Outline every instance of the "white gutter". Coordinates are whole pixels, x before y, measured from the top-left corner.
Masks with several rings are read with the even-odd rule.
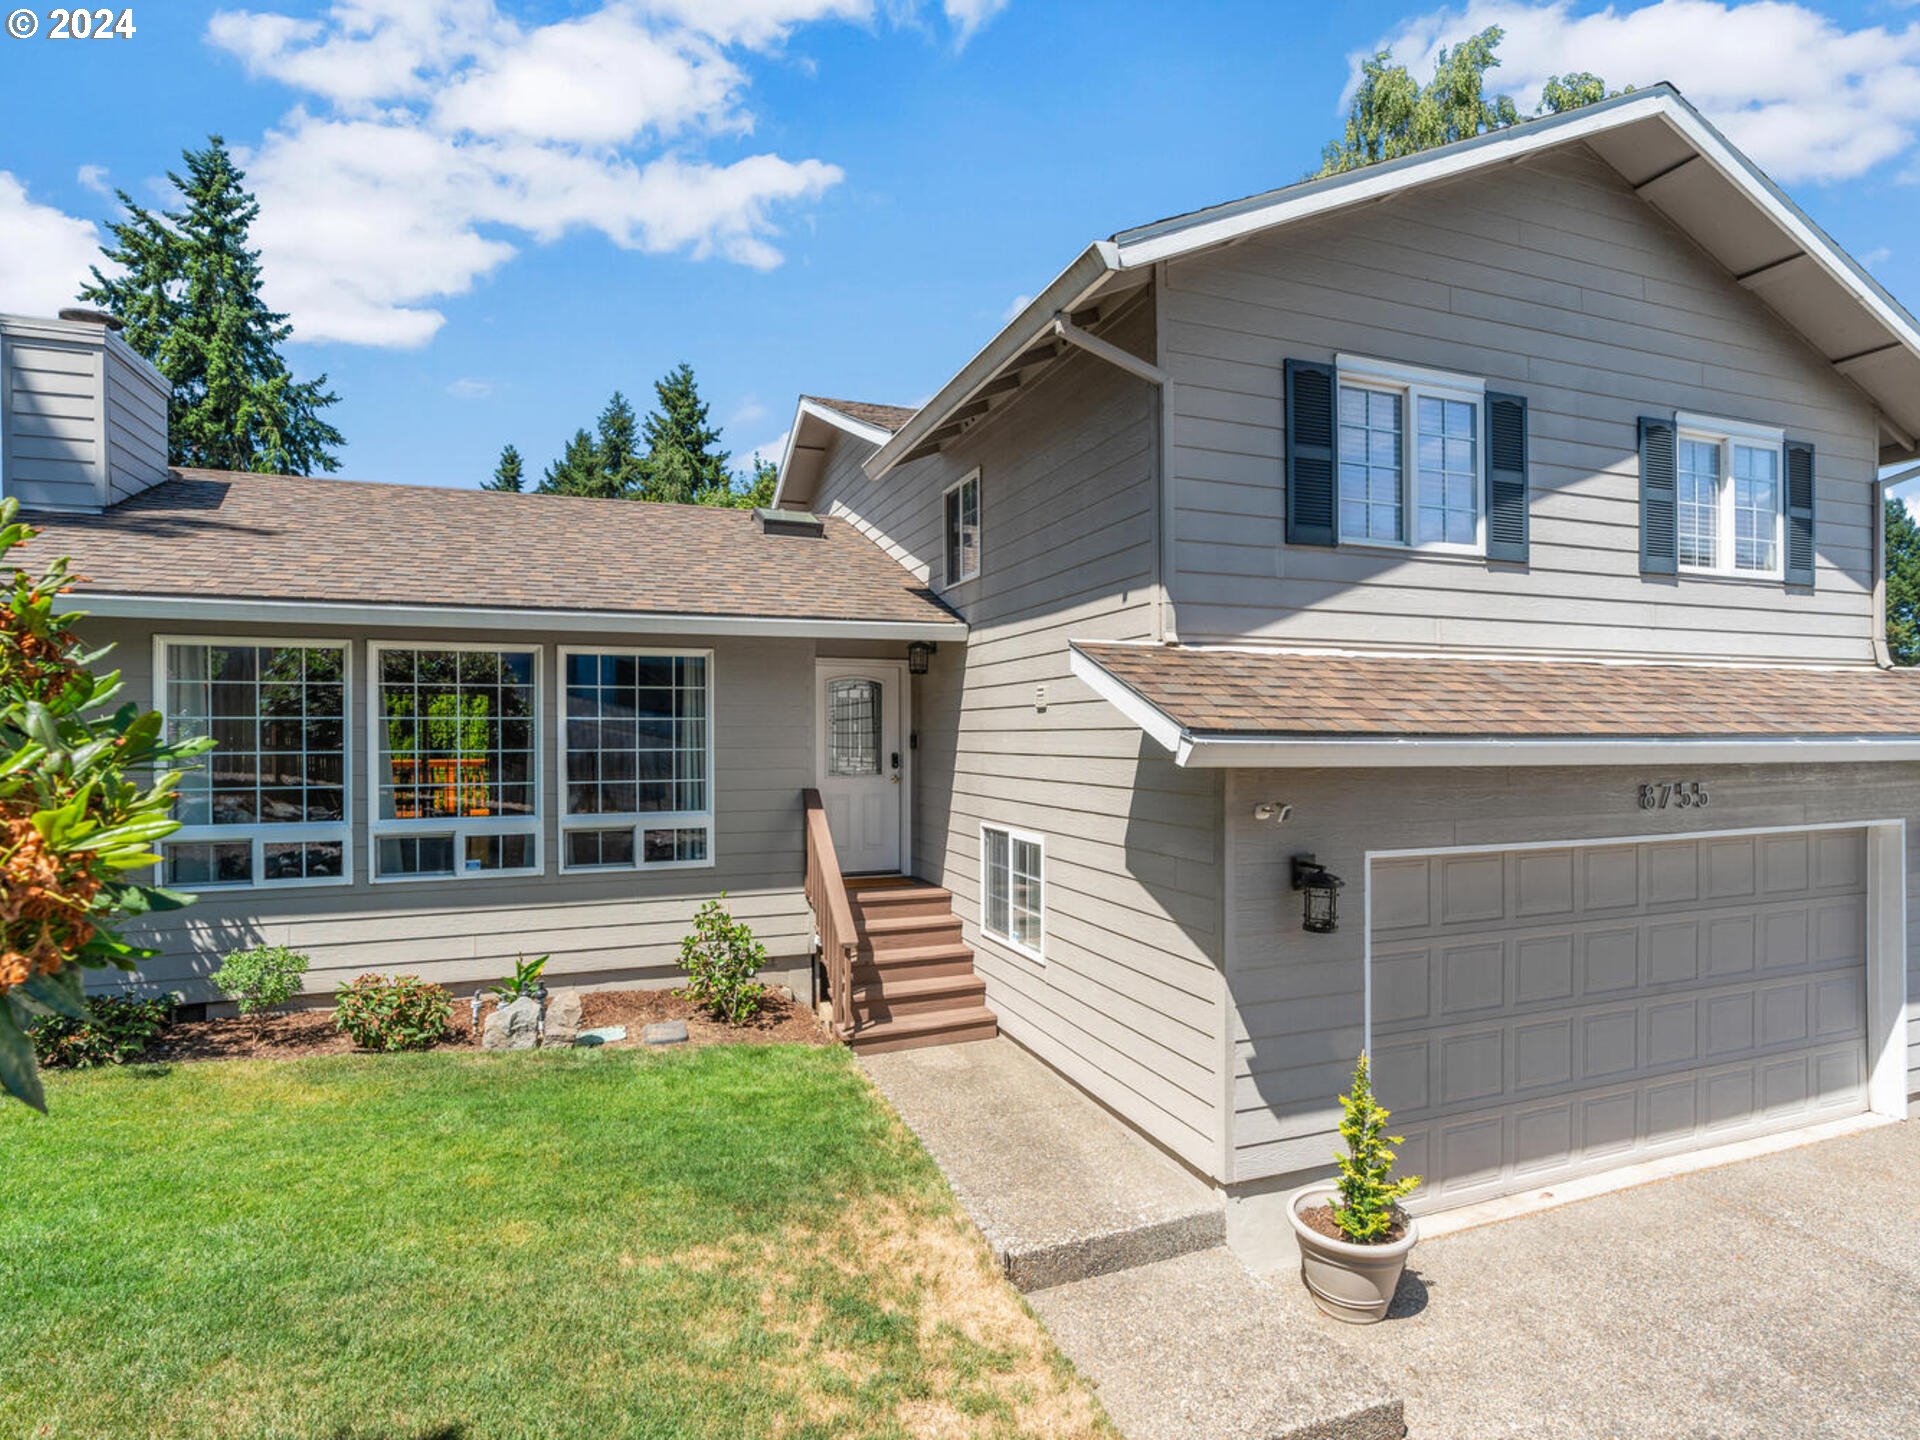
[[[158,595],[88,594],[84,592],[62,597],[60,613],[80,612],[101,618],[291,625],[333,624],[370,628],[433,628],[507,632],[518,634],[567,631],[639,635],[727,635],[909,641],[965,641],[969,628],[964,621],[899,621],[576,610],[302,601]]]
[[[1860,737],[1671,738],[1625,739],[1598,737],[1544,738],[1466,737],[1291,739],[1261,735],[1242,737],[1196,736],[1184,730],[1175,749],[1176,764],[1196,768],[1357,768],[1591,766],[1656,763],[1707,764],[1780,764],[1920,761],[1920,736]]]

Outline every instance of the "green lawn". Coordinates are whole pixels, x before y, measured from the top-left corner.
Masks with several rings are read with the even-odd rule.
[[[661,1054],[628,1051],[363,1057],[142,1067],[49,1077],[50,1118],[0,1109],[0,1437],[296,1437],[301,1440],[478,1440],[494,1437],[1110,1435],[1087,1390],[998,1275],[929,1161],[840,1050],[746,1045]]]

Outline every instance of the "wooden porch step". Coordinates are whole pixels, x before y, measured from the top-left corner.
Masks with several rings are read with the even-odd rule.
[[[856,1021],[882,1021],[912,1015],[929,1015],[947,1011],[979,1009],[985,1006],[985,982],[970,972],[963,974],[930,975],[907,978],[890,975],[881,980],[854,984],[852,998]]]
[[[906,1016],[859,1025],[847,1043],[857,1053],[874,1053],[990,1039],[997,1035],[997,1016],[983,1005],[960,1009],[942,1010],[931,1014]]]
[[[952,895],[946,888],[911,882],[900,886],[849,891],[849,902],[857,924],[864,920],[888,919],[909,916],[947,916],[952,912]]]
[[[854,919],[857,936],[864,948],[875,952],[961,943],[961,921],[948,910],[940,913],[870,916],[856,912]]]
[[[853,978],[857,984],[884,981],[892,977],[914,978],[938,975],[971,975],[974,970],[974,953],[969,946],[956,941],[917,946],[901,945],[878,951],[863,949],[854,963]]]

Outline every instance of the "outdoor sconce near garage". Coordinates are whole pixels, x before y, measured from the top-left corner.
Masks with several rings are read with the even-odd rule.
[[[923,641],[914,641],[909,644],[907,652],[909,672],[914,675],[924,675],[928,673],[931,657],[937,648],[934,643]]]
[[[1344,881],[1321,866],[1312,854],[1292,856],[1292,889],[1304,892],[1303,930],[1317,934],[1331,933],[1338,929],[1337,898]]]

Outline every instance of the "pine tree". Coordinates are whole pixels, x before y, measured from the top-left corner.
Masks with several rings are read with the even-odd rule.
[[[773,462],[756,456],[751,480],[742,492],[738,503],[747,508],[762,508],[771,506],[779,477],[778,467]]]
[[[1888,649],[1895,664],[1904,666],[1920,664],[1920,529],[1902,499],[1891,497],[1886,500],[1884,534]]]
[[[508,444],[502,450],[492,477],[481,483],[481,489],[519,493],[524,490],[524,467],[521,455],[515,446]]]
[[[591,498],[610,498],[610,492],[601,463],[599,446],[593,434],[584,428],[576,431],[559,460],[548,467],[537,487],[539,493],[566,495]]]
[[[721,438],[720,428],[708,424],[708,405],[700,399],[693,369],[683,361],[655,384],[659,408],[647,416],[642,430],[647,449],[644,465],[643,499],[678,503],[707,503],[732,491],[728,453],[717,448]]]
[[[638,447],[638,423],[635,413],[623,393],[615,390],[596,421],[600,463],[604,483],[611,494],[621,496],[638,495],[643,485],[643,462]]]
[[[297,474],[336,470],[341,433],[320,414],[339,398],[326,389],[326,375],[304,382],[295,381],[280,351],[293,332],[286,314],[270,310],[263,301],[259,252],[247,243],[260,209],[220,136],[214,135],[205,149],[183,151],[186,175],[169,172],[168,179],[185,202],[184,209],[155,214],[118,191],[126,217],[109,225],[114,243],[101,251],[116,273],[109,278],[96,265],[79,298],[121,318],[127,343],[155,364],[170,382],[169,449],[172,464]]]

